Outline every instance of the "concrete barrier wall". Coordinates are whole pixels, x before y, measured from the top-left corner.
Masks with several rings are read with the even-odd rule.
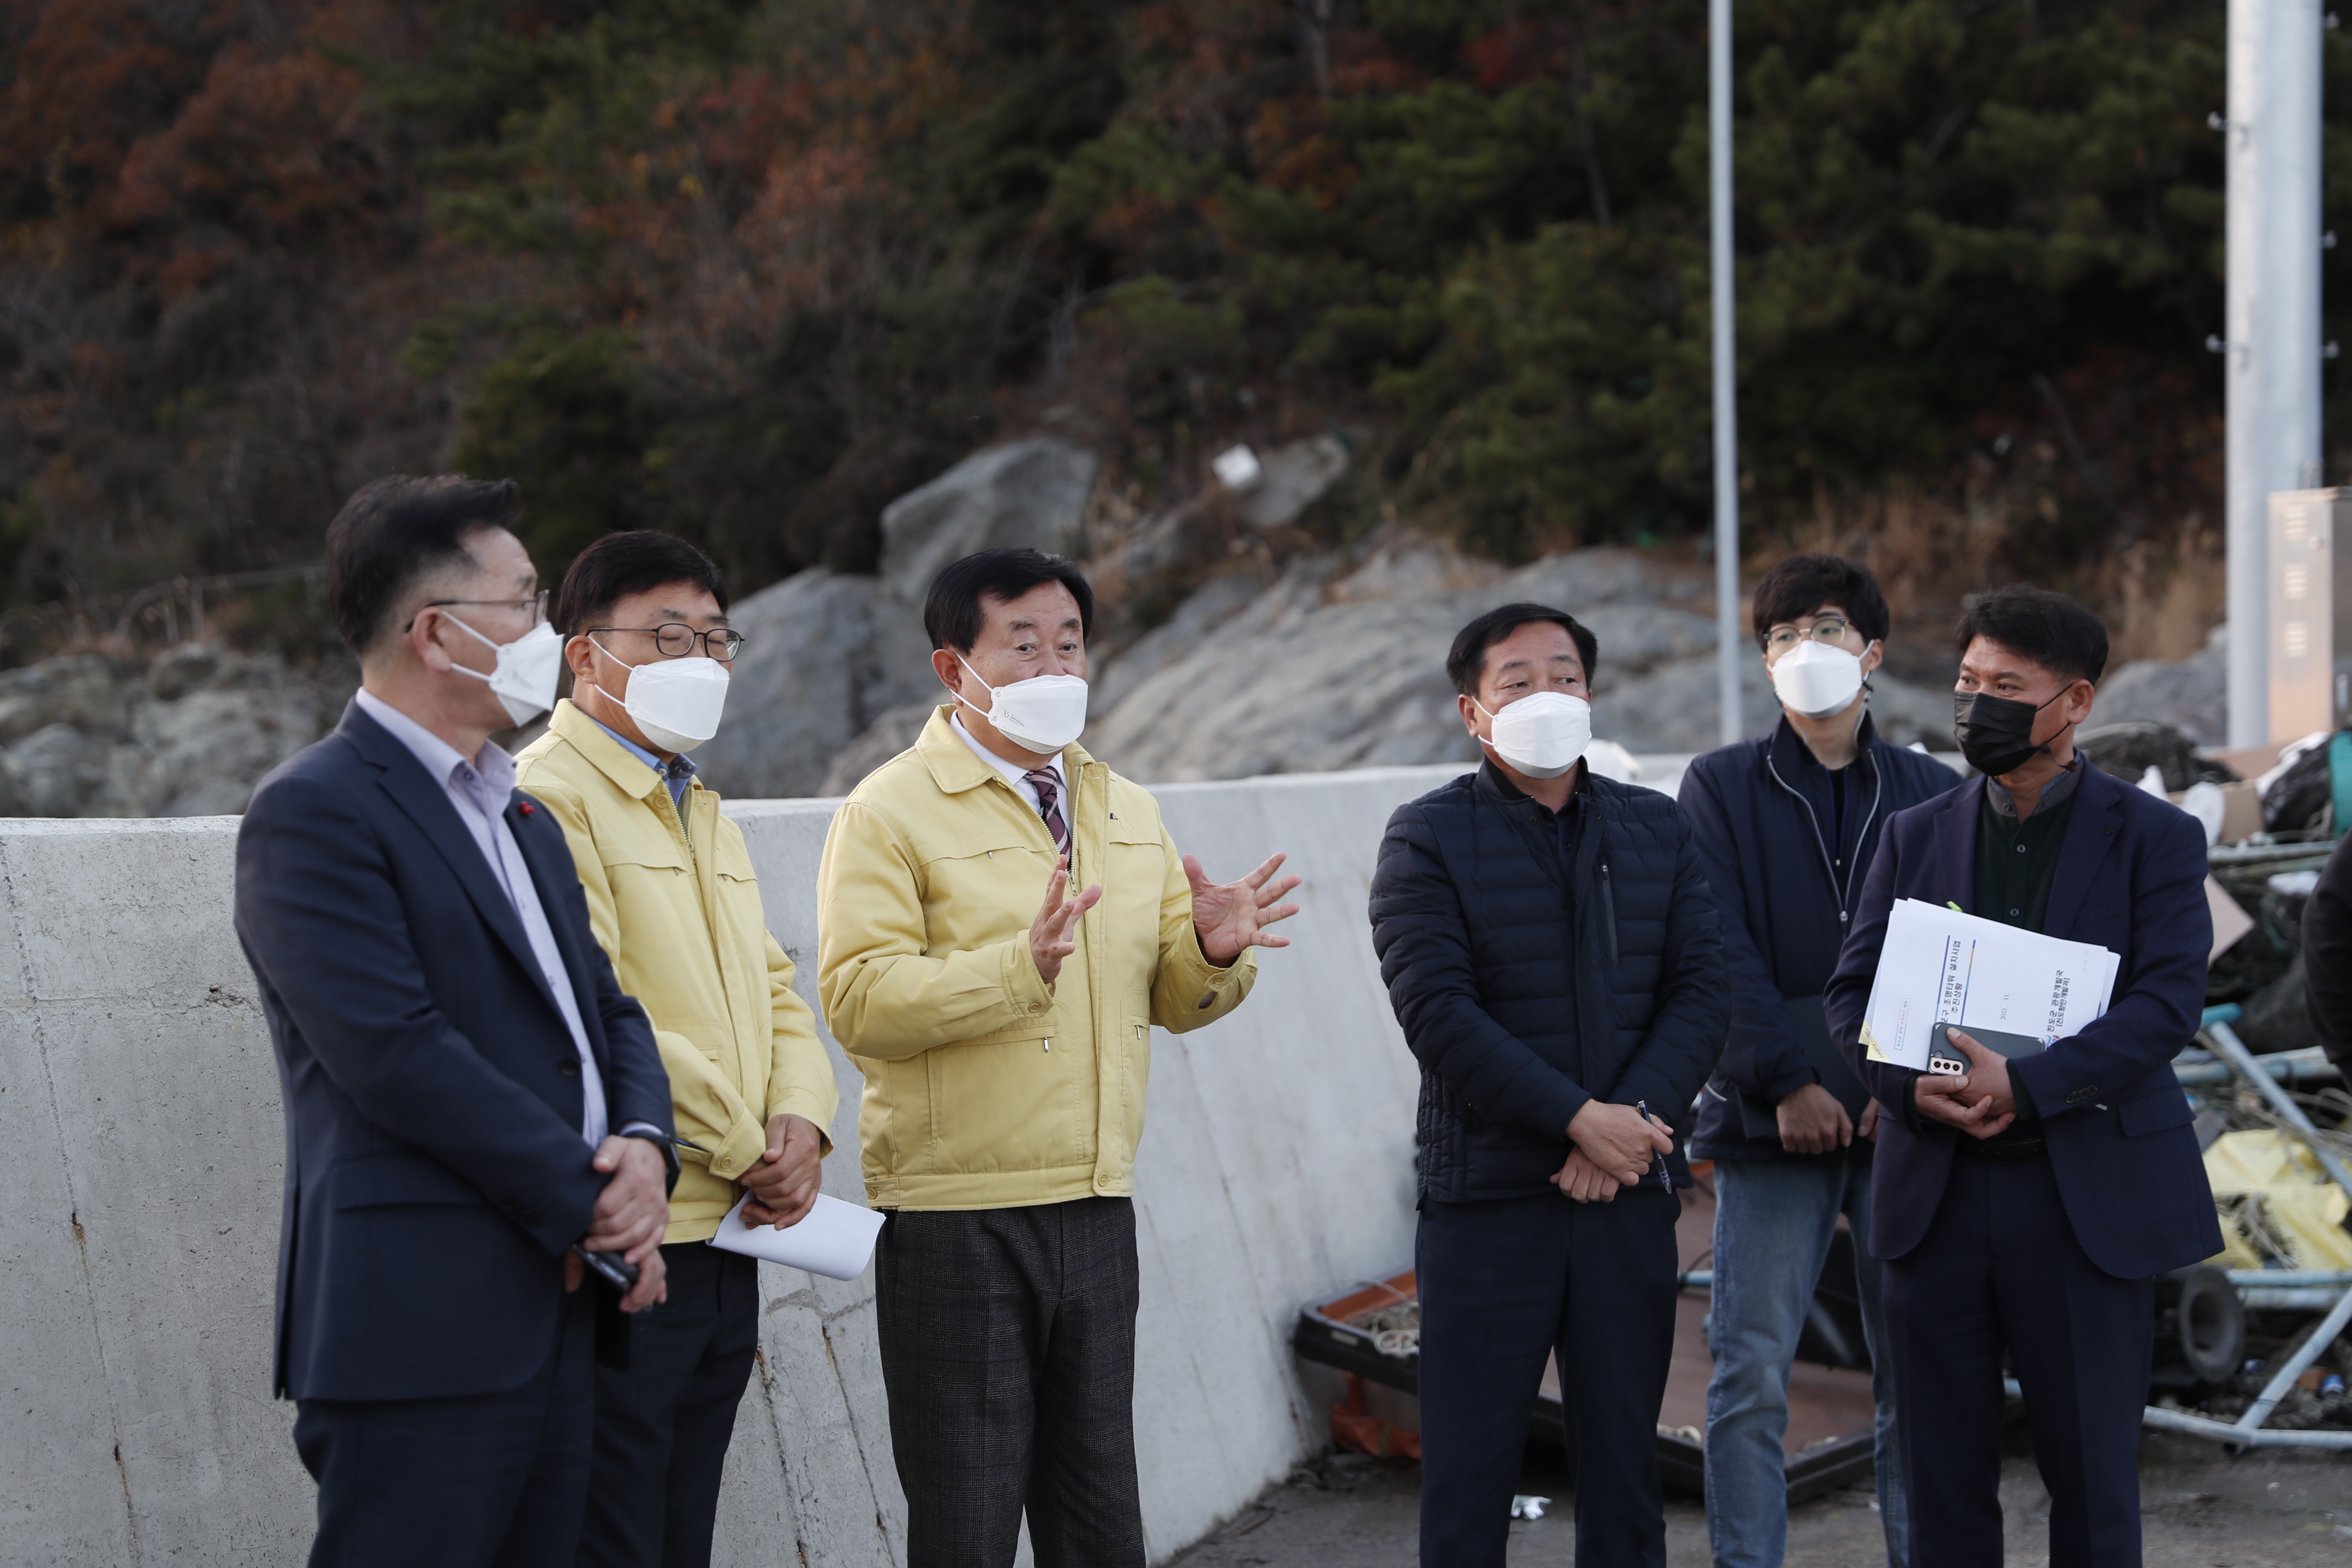
[[[235,819],[0,822],[0,1563],[299,1564],[307,1552],[313,1495],[289,1442],[293,1408],[269,1397],[269,1329],[283,1139],[275,1060],[230,920]],[[1150,1558],[1163,1562],[1234,1512],[1326,1436],[1325,1417],[1301,1395],[1286,1340],[1297,1308],[1335,1282],[1387,1271],[1410,1261],[1413,1071],[1377,980],[1364,911],[1374,850],[1388,812],[1456,770],[1419,768],[1170,786],[1156,791],[1178,842],[1226,879],[1281,848],[1307,880],[1289,949],[1265,954],[1253,999],[1228,1020],[1182,1037],[1155,1033],[1148,1127],[1138,1172],[1142,1289],[1136,1410]],[[765,1265],[761,1355],[729,1461],[717,1562],[845,1568],[904,1563],[903,1500],[892,1465],[868,1279],[845,1284]],[[805,967],[815,953],[814,874],[832,802],[738,803],[776,935]],[[825,1188],[857,1199],[856,1070],[835,1050],[844,1095]]]

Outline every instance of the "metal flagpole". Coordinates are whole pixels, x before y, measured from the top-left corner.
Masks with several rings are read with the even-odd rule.
[[[2269,679],[2269,494],[2320,485],[2321,60],[2325,25],[2320,0],[2231,0],[2228,9],[2227,116],[2212,118],[2226,142],[2226,334],[2208,343],[2225,356],[2228,742],[2234,748],[2260,746],[2273,740]]]
[[[1737,439],[1731,182],[1731,101],[1730,0],[1709,0],[1710,214],[1715,459],[1714,463],[1720,739],[1725,745],[1741,739],[1740,668],[1745,652],[1739,632],[1738,469]]]

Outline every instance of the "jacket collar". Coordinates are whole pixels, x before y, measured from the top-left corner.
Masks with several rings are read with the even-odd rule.
[[[1791,779],[1807,771],[1826,774],[1826,771],[1784,712],[1765,744],[1769,759],[1784,778]],[[1858,750],[1856,763],[1865,763],[1874,771],[1877,765],[1874,752],[1885,744],[1877,734],[1873,718],[1866,705],[1854,736]]]
[[[1477,788],[1504,803],[1542,812],[1547,818],[1554,815],[1511,782],[1490,758],[1483,755],[1476,773]],[[1592,781],[1594,776],[1590,762],[1580,763],[1578,776],[1570,799],[1570,805],[1590,804],[1593,794]]]
[[[559,700],[550,719],[549,729],[566,742],[627,796],[640,800],[664,787],[662,776],[618,742],[604,728],[578,709],[568,697]]]
[[[2059,935],[2069,930],[2116,839],[2125,792],[2134,786],[2105,773],[2084,757],[2075,791],[2075,807],[2066,826],[2044,921],[2045,931]]]
[[[377,784],[415,826],[448,867],[483,920],[494,931],[553,1010],[555,1000],[512,900],[498,879],[443,786],[407,747],[354,700],[348,705],[336,731],[381,774]],[[544,909],[554,904],[523,833],[515,831],[516,841]],[[578,996],[576,955],[566,950],[562,924],[550,920]],[[512,793],[502,814],[512,832],[518,826]],[[593,1015],[588,998],[583,998],[583,1020]],[[592,1028],[592,1042],[602,1039]]]
[[[2062,839],[2043,931],[2053,936],[2065,936],[2116,841],[2126,784],[2086,763],[2075,792],[2075,805]],[[1987,782],[1980,774],[1916,809],[1934,814],[1933,842],[1942,894],[1972,912],[1978,826],[1987,801]]]
[[[950,725],[954,705],[951,701],[937,708],[918,738],[914,749],[944,795],[959,795],[992,782],[1004,783],[1003,776],[973,753]],[[1063,750],[1065,777],[1076,776],[1095,764],[1093,759],[1074,742]]]

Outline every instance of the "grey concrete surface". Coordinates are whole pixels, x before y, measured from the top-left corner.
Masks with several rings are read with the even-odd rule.
[[[274,1059],[230,917],[235,819],[0,821],[0,1563],[297,1564],[306,1555],[313,1496],[289,1439],[293,1409],[269,1397],[269,1310],[278,1227],[282,1128]],[[1372,857],[1388,812],[1454,770],[1444,767],[1172,786],[1160,792],[1174,835],[1223,878],[1281,847],[1307,879],[1288,950],[1265,954],[1256,995],[1232,1018],[1185,1037],[1157,1037],[1139,1198],[1143,1275],[1137,1418],[1150,1556],[1162,1563],[1233,1517],[1325,1440],[1323,1413],[1306,1407],[1285,1342],[1297,1306],[1335,1281],[1391,1268],[1409,1253],[1413,1072],[1378,984],[1363,914]],[[868,1281],[834,1282],[769,1265],[760,1363],[729,1460],[718,1562],[856,1568],[904,1563],[903,1500],[892,1468]],[[814,956],[814,876],[833,802],[737,803],[778,939],[805,964]],[[856,1070],[835,1052],[844,1093],[826,1190],[857,1199]]]
[[[2143,1441],[2141,1468],[2144,1560],[2148,1568],[2338,1568],[2352,1556],[2352,1464],[2336,1456],[2261,1450],[2232,1460],[2210,1444],[2154,1433]],[[1176,1560],[1178,1568],[1418,1568],[1419,1468],[1349,1457],[1304,1467]],[[1864,1568],[1885,1561],[1878,1514],[1869,1489],[1857,1487],[1798,1507],[1790,1513],[1787,1568]],[[1574,1560],[1573,1485],[1557,1450],[1531,1447],[1520,1487],[1555,1502],[1546,1518],[1512,1523],[1509,1557],[1515,1568],[1567,1568]],[[2052,1568],[2046,1536],[2049,1500],[2027,1447],[2014,1428],[2002,1472],[2006,1568]],[[1668,1496],[1666,1562],[1674,1568],[1701,1568],[1711,1561],[1703,1504],[1694,1497]]]

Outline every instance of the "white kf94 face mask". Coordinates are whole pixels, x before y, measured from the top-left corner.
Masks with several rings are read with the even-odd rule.
[[[1064,675],[1035,676],[1001,688],[988,686],[961,657],[958,658],[974,681],[992,695],[992,707],[984,711],[957,693],[957,700],[987,717],[998,732],[1031,752],[1048,754],[1057,752],[1075,741],[1086,727],[1088,685],[1082,678]]]
[[[1553,778],[1568,773],[1583,755],[1591,741],[1591,706],[1584,699],[1559,691],[1538,691],[1511,702],[1496,712],[1473,701],[1491,721],[1491,745],[1503,761],[1522,774],[1535,778]]]
[[[1770,672],[1776,695],[1791,711],[1810,719],[1825,719],[1847,709],[1863,688],[1864,676],[1859,657],[1844,649],[1808,637],[1776,661]]]
[[[543,622],[517,640],[500,645],[452,615],[449,620],[496,651],[494,669],[488,674],[459,665],[452,668],[487,681],[515,725],[525,724],[552,706],[562,663],[562,642],[551,625]]]
[[[657,751],[680,753],[712,739],[719,730],[730,678],[725,665],[706,656],[690,658],[660,658],[631,667],[625,697],[617,700],[599,685],[593,689],[624,710],[646,740]],[[625,663],[592,637],[591,643],[617,663]]]

